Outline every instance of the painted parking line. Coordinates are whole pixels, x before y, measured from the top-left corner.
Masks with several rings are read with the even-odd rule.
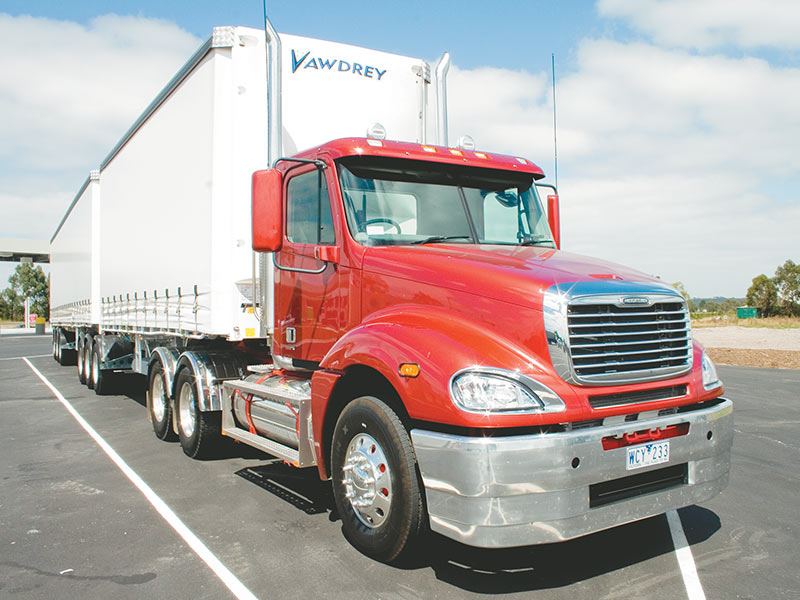
[[[49,357],[53,355],[51,354],[45,354],[41,355],[25,356],[10,357],[0,358],[0,361],[19,360],[23,360],[26,358],[36,358]]]
[[[666,513],[673,544],[689,600],[705,600],[705,596],[697,571],[695,562],[689,545],[686,538],[679,515],[676,510],[671,510]]]
[[[59,401],[89,435],[142,494],[159,514],[181,537],[195,553],[212,571],[233,594],[237,598],[241,600],[257,600],[256,596],[227,568],[148,485],[89,424],[75,409],[71,404],[27,358],[22,358],[37,376],[50,390]]]

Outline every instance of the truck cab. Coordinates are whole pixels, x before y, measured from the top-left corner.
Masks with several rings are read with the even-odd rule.
[[[721,398],[723,387],[702,348],[693,342],[686,301],[671,287],[636,270],[559,250],[558,197],[549,196],[547,210],[537,183],[545,174],[528,159],[471,150],[366,138],[347,138],[277,162],[276,168],[253,175],[253,238],[256,251],[271,253],[275,271],[273,360],[295,376],[310,378],[307,443],[322,478],[331,478],[347,536],[359,549],[385,560],[399,556],[427,524],[399,515],[426,509],[431,529],[471,545],[492,547],[555,542],[709,498],[726,486],[732,430],[730,402]],[[397,480],[411,482],[419,475],[419,490],[397,489]],[[381,533],[398,527],[407,533],[378,542]]]

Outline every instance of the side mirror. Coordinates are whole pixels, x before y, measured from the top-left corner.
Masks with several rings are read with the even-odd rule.
[[[252,180],[252,246],[255,251],[262,252],[276,252],[281,249],[283,236],[283,180],[281,172],[275,169],[254,172]]]
[[[560,236],[560,213],[559,198],[558,194],[552,194],[547,196],[548,222],[557,248],[561,249]]]

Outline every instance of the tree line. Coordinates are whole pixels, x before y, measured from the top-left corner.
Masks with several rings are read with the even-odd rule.
[[[14,273],[9,277],[9,286],[0,292],[0,318],[15,321],[23,321],[25,313],[24,304],[26,298],[30,298],[30,312],[49,319],[49,278],[44,272],[41,266],[22,263],[17,266]]]
[[[747,292],[747,305],[758,308],[761,316],[800,316],[800,265],[796,264],[791,260],[787,260],[783,265],[777,267],[774,277],[769,277],[763,273],[752,279],[752,284]]]

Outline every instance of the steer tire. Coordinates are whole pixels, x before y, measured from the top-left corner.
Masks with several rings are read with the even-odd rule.
[[[426,509],[414,451],[407,430],[394,410],[379,397],[363,396],[346,405],[339,417],[334,430],[331,453],[331,470],[334,498],[341,519],[343,534],[353,546],[368,557],[387,563],[403,563],[417,550],[428,530]]]

